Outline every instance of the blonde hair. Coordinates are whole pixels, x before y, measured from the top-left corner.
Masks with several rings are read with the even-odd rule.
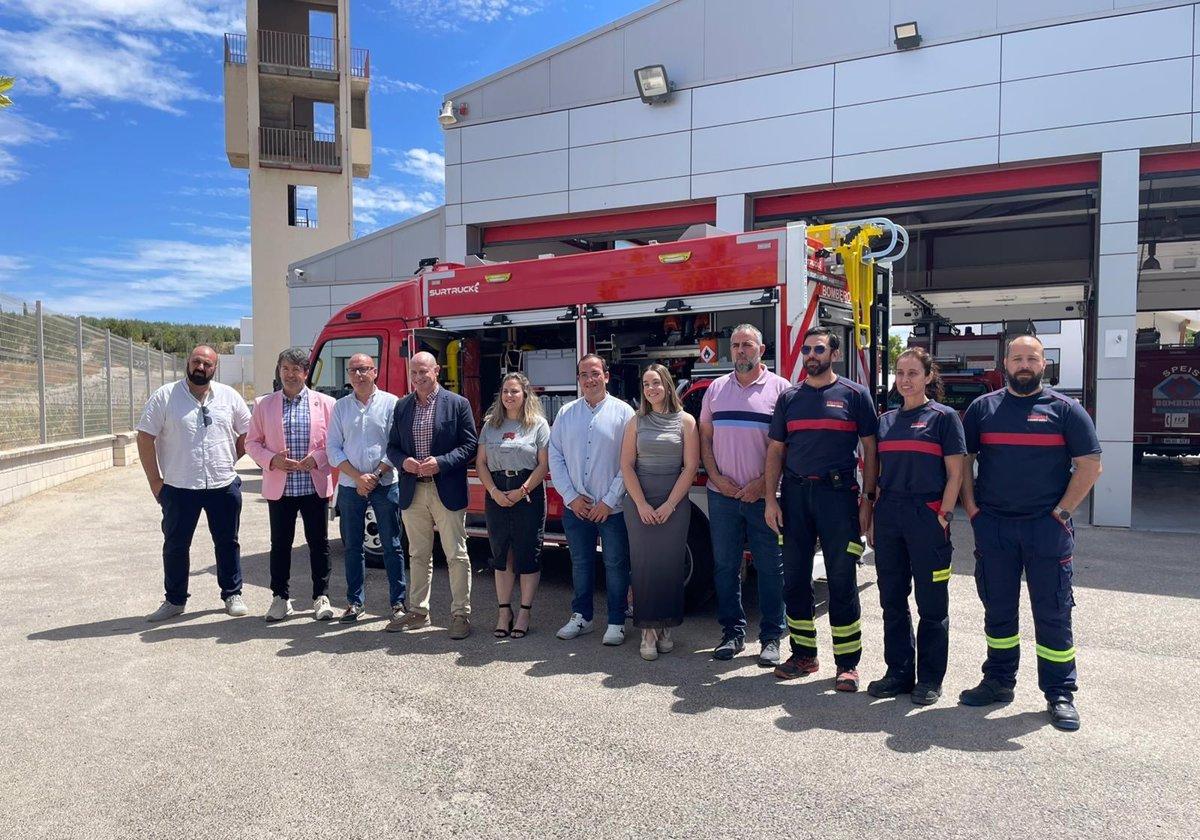
[[[524,429],[532,428],[538,419],[544,418],[545,414],[540,398],[533,393],[531,385],[527,377],[521,373],[514,372],[504,376],[500,384],[495,401],[484,418],[484,425],[489,424],[497,428],[501,427],[507,418],[507,412],[502,401],[502,397],[505,384],[511,380],[517,381],[520,385],[524,394],[522,412],[520,423]]]
[[[682,410],[682,404],[674,387],[674,381],[666,367],[657,363],[653,363],[644,368],[641,375],[643,381],[646,373],[653,372],[659,376],[665,392],[665,413],[677,413]],[[649,399],[645,397],[644,384],[641,388],[641,399],[637,414],[642,415],[648,415],[653,410]]]

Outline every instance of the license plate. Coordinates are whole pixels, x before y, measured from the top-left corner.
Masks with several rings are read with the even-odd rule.
[[[1189,438],[1181,437],[1166,437],[1161,438],[1161,442],[1166,445],[1188,445],[1192,442]]]

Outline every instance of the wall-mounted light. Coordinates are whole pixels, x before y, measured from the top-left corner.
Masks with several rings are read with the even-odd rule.
[[[1150,242],[1148,245],[1148,256],[1141,266],[1141,270],[1147,271],[1152,270],[1161,270],[1161,265],[1156,256],[1156,242]]]
[[[635,69],[635,79],[639,94],[643,102],[650,104],[655,104],[666,101],[671,97],[672,87],[663,64],[657,64]]]
[[[448,128],[457,124],[459,117],[465,117],[469,112],[467,103],[461,103],[456,106],[452,100],[448,99],[443,102],[441,110],[438,117],[438,121],[443,127]]]
[[[916,21],[911,21],[894,25],[894,43],[897,49],[902,50],[914,49],[920,45],[922,39],[919,30],[918,25]]]

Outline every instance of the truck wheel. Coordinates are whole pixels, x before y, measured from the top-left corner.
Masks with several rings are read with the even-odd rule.
[[[366,512],[363,548],[366,567],[379,569],[384,568],[382,545],[378,525],[373,508],[368,505]]]
[[[685,551],[685,611],[692,612],[704,606],[714,596],[713,561],[711,539],[706,517],[693,503],[689,531]]]
[[[1133,462],[1134,466],[1139,465],[1143,462],[1144,454],[1143,450],[1137,449],[1133,449]]]

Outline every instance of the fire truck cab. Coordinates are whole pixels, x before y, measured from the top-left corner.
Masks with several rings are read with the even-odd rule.
[[[907,248],[907,233],[885,219],[817,226],[794,224],[782,229],[726,234],[704,224],[689,229],[680,240],[585,254],[496,263],[470,257],[466,265],[423,259],[417,275],[341,309],[326,325],[314,344],[309,386],[337,398],[349,393],[347,361],[360,351],[378,359],[379,387],[401,396],[409,390],[407,362],[419,350],[429,350],[439,359],[443,386],[469,398],[479,425],[507,372],[523,371],[536,389],[551,423],[561,406],[577,397],[576,363],[585,353],[596,353],[608,360],[611,376],[609,392],[637,406],[642,367],[658,361],[671,371],[687,408],[698,414],[704,384],[732,369],[728,345],[732,327],[748,322],[763,331],[767,366],[794,383],[804,377],[798,351],[804,330],[821,323],[841,332],[843,356],[838,373],[866,384],[881,398],[887,359],[876,336],[886,335],[891,263]],[[694,507],[687,547],[687,601],[693,607],[711,595],[712,560],[703,473],[689,496]],[[467,522],[470,536],[484,537],[484,492],[472,470]],[[562,503],[549,476],[546,544],[566,545],[561,526]]]

